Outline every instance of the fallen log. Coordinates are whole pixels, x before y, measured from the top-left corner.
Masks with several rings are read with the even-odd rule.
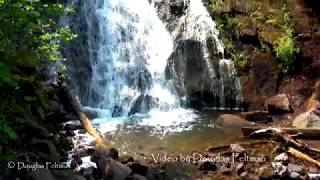
[[[306,154],[303,153],[291,147],[288,150],[289,153],[297,158],[304,160],[305,160],[314,164],[318,167],[320,167],[320,162],[312,158]]]
[[[320,140],[320,129],[310,129],[292,128],[276,128],[274,129],[278,129],[282,132],[286,134],[288,134],[295,135],[295,139],[305,139],[316,140]],[[242,134],[243,132],[244,136],[248,136],[254,132],[260,130],[266,129],[268,127],[243,127],[242,130]],[[262,135],[265,137],[269,137],[273,135],[271,134],[266,133]]]
[[[278,142],[282,143],[280,144],[287,148],[293,148],[298,150],[302,152],[310,155],[314,157],[318,157],[320,154],[320,149],[314,148],[307,145],[299,142],[292,138],[294,136],[286,134],[279,129],[275,128],[268,128],[264,129],[260,129],[249,134],[249,137],[255,138],[259,137],[258,138],[264,137],[267,138],[271,138]]]
[[[97,149],[102,150],[107,150],[107,148],[109,145],[105,138],[98,132],[97,131],[93,126],[90,119],[86,116],[86,114],[82,112],[80,103],[74,98],[71,92],[71,91],[65,83],[63,83],[62,86],[62,88],[68,99],[73,109],[77,115],[81,123],[81,124],[87,133],[94,137],[96,141],[95,142]]]
[[[236,143],[238,144],[242,147],[246,149],[252,146],[264,144],[270,143],[270,141],[266,140],[258,140],[256,141],[248,142]],[[226,149],[230,149],[230,144],[226,144],[224,145],[216,146],[207,148],[207,151],[212,153],[216,152],[225,151]]]

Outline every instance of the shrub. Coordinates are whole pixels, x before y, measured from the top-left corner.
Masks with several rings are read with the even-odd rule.
[[[286,73],[290,70],[291,66],[294,62],[295,58],[295,54],[299,51],[298,50],[295,46],[295,39],[293,36],[293,29],[289,27],[287,27],[284,31],[284,32],[281,38],[280,37],[278,41],[276,41],[274,46],[277,58],[279,58],[281,61],[282,68],[284,73]]]

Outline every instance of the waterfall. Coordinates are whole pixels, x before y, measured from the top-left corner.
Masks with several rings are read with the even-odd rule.
[[[184,0],[184,4],[186,7],[185,15],[180,18],[181,26],[179,26],[173,31],[173,35],[176,41],[183,40],[192,40],[201,42],[202,59],[205,63],[211,80],[211,92],[215,98],[212,99],[213,108],[223,110],[240,110],[242,99],[240,81],[237,77],[235,68],[232,60],[224,59],[224,47],[223,43],[219,38],[219,34],[215,23],[201,0]],[[183,78],[185,73],[175,72],[174,67],[171,67],[172,73],[176,77],[182,74],[179,79]],[[212,55],[216,54],[218,63],[214,63],[219,67],[215,68],[212,61]],[[185,97],[187,91],[184,83],[179,83]],[[209,50],[209,44],[215,46]],[[181,32],[181,37],[176,33]],[[181,82],[186,80],[178,80]],[[174,66],[173,62],[172,66]]]
[[[76,7],[77,17],[63,16],[63,23],[71,25],[79,35],[77,43],[65,48],[64,53],[69,61],[68,72],[71,80],[70,85],[82,104],[88,109],[95,111],[97,116],[93,121],[104,130],[110,130],[112,123],[119,124],[133,116],[140,116],[138,121],[142,124],[157,126],[170,126],[196,119],[197,115],[191,109],[185,109],[172,81],[165,79],[165,72],[167,65],[167,61],[173,52],[176,38],[169,33],[165,25],[160,19],[154,6],[147,0],[71,0],[68,5]],[[214,23],[201,0],[190,0],[184,17],[181,29],[183,39],[192,39],[203,43],[202,50],[203,58],[209,71],[209,77],[213,82],[211,89],[215,95],[220,96],[219,107],[224,108],[230,105],[227,95],[233,96],[234,91],[227,88],[234,88],[235,70],[231,60],[220,60],[220,67],[217,73],[211,59],[211,52],[207,46],[209,41],[214,42],[215,53],[225,54],[223,44],[218,38],[219,34]],[[235,92],[237,98],[241,99],[239,92]],[[176,76],[184,76],[184,74],[176,74]]]
[[[89,89],[87,94],[88,98],[79,98],[82,104],[87,106],[86,108],[97,112],[98,116],[95,120],[96,123],[101,125],[107,122],[114,122],[121,123],[121,120],[125,119],[132,115],[146,115],[140,118],[145,120],[141,123],[158,125],[160,121],[167,121],[159,124],[174,123],[179,119],[188,120],[196,116],[191,111],[181,108],[179,98],[170,82],[166,81],[165,76],[165,69],[167,64],[167,60],[171,54],[173,49],[173,41],[165,26],[159,18],[154,7],[146,0],[74,0],[69,4],[73,5],[77,2],[81,25],[87,27],[81,33],[86,35],[85,39],[89,42],[86,46],[89,50],[88,59],[90,66],[90,81],[86,82]],[[69,70],[72,81],[79,82],[82,74],[75,69],[70,65]],[[71,17],[65,17],[64,23],[72,23]],[[79,88],[77,84],[73,88],[75,89]],[[82,28],[75,25],[75,29]],[[70,51],[65,54],[70,55]],[[104,129],[110,129],[109,126]]]

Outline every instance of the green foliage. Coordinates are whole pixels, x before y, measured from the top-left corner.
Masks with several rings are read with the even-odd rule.
[[[296,41],[293,34],[293,27],[290,16],[290,13],[287,7],[287,4],[284,4],[283,10],[284,14],[284,22],[282,26],[282,36],[273,44],[274,48],[277,58],[281,60],[281,64],[282,70],[285,74],[286,73],[292,69],[292,66],[294,62],[296,54],[299,50],[296,46]]]
[[[270,24],[274,26],[278,26],[282,23],[281,22],[278,18],[274,17],[271,17],[267,19],[266,22],[268,24]]]
[[[58,23],[59,19],[63,13],[73,13],[73,10],[65,8],[62,4],[52,2],[56,1],[26,0],[0,0],[0,75],[0,134],[2,138],[2,144],[16,139],[19,129],[17,125],[23,123],[18,119],[45,119],[48,107],[45,92],[41,82],[40,70],[45,62],[49,61],[54,62],[62,58],[60,50],[62,44],[70,41],[76,37],[69,27],[61,27]]]
[[[217,13],[221,13],[223,11],[222,7],[220,3],[220,1],[215,0],[211,0],[211,2],[210,7],[213,12]]]
[[[262,13],[262,6],[261,2],[257,2],[256,6],[258,7],[250,14],[251,19],[252,18],[254,18],[261,21],[265,21],[265,18],[263,14]]]
[[[17,135],[16,133],[11,127],[8,123],[8,122],[2,119],[0,119],[0,134],[2,138],[1,138],[0,142],[4,143],[5,141],[5,144],[7,140],[15,140],[17,139]]]
[[[298,51],[298,50],[295,46],[295,40],[293,36],[293,29],[290,27],[285,27],[282,37],[274,44],[274,48],[276,53],[277,58],[281,59],[281,63],[282,67],[284,73],[288,72],[295,59],[295,55]]]
[[[240,52],[232,54],[232,57],[234,61],[235,65],[236,68],[241,71],[241,72],[245,70],[246,65],[248,61],[248,57],[246,53],[247,52]]]

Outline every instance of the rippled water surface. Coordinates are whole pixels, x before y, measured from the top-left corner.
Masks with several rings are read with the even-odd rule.
[[[221,114],[227,112],[208,111],[210,110],[194,113],[198,116],[192,121],[183,122],[178,125],[164,126],[157,126],[135,123],[140,120],[134,119],[130,120],[122,125],[118,125],[114,130],[106,133],[107,138],[115,142],[114,146],[130,154],[150,154],[162,152],[173,153],[190,153],[194,151],[202,151],[211,146],[224,144],[230,142],[235,142],[240,140],[241,134],[239,130],[233,129],[224,129],[214,123],[216,118]]]

